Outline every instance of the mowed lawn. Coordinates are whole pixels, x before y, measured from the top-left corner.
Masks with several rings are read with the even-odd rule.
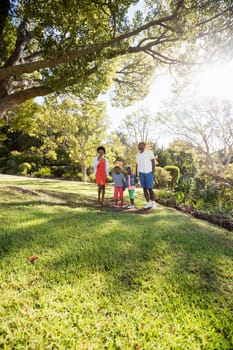
[[[137,350],[148,349],[193,349],[220,350],[233,348],[233,233],[183,214],[172,209],[159,206],[154,211],[140,212],[119,211],[107,206],[102,208],[96,205],[97,190],[95,184],[83,184],[79,182],[37,179],[0,175],[0,349],[133,349]],[[136,194],[136,204],[140,207],[144,203],[140,188]],[[112,198],[113,188],[109,184],[107,192],[107,199]],[[27,258],[34,255],[39,257],[32,264]]]

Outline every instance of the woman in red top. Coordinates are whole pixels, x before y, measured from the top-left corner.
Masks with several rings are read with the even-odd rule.
[[[98,186],[98,203],[102,204],[103,205],[105,193],[105,186],[108,174],[108,161],[105,157],[105,149],[103,146],[99,146],[97,149],[98,156],[94,158],[94,168],[96,179],[96,183]]]

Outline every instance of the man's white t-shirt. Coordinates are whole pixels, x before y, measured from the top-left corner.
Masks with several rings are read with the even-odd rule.
[[[152,171],[152,162],[150,162],[154,159],[154,155],[152,151],[150,150],[144,150],[144,152],[138,152],[137,157],[136,155],[136,160],[138,167],[138,172],[145,173],[151,173]]]

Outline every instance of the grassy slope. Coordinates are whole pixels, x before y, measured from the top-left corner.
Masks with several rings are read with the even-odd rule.
[[[232,259],[233,235],[229,232],[171,209],[158,206],[157,210],[143,215],[124,213],[105,208],[97,208],[92,201],[96,194],[96,186],[73,182],[27,179],[0,175],[0,348],[5,349],[168,349],[233,349],[232,310],[233,272]],[[2,185],[21,186],[38,191],[43,190],[40,196],[20,192]],[[28,260],[29,255],[36,255],[40,257],[32,265]],[[137,194],[137,203],[143,203],[140,189]],[[107,197],[111,196],[112,191],[110,187]]]

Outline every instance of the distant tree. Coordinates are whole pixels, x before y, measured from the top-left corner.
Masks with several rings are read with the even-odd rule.
[[[122,127],[125,132],[127,135],[128,139],[128,143],[131,144],[135,143],[137,144],[142,141],[146,143],[154,143],[156,140],[155,130],[155,126],[157,121],[150,111],[143,109],[141,109],[128,115],[123,119]]]
[[[109,162],[113,165],[118,164],[122,166],[124,166],[126,162],[127,154],[127,148],[128,146],[127,141],[127,137],[123,132],[119,131],[115,131],[108,135],[106,143],[108,150],[108,158]]]
[[[82,181],[86,181],[86,174],[87,166],[92,165],[93,158],[95,154],[96,147],[101,143],[102,144],[108,125],[108,119],[105,112],[105,103],[95,101],[77,100],[67,97],[59,101],[59,100],[50,99],[43,107],[43,109],[40,113],[39,117],[40,133],[43,129],[45,133],[44,146],[49,152],[54,151],[60,147],[63,147],[69,155],[69,157],[72,161],[80,163],[82,171]],[[48,129],[51,132],[47,133]]]
[[[199,99],[192,96],[185,100],[182,95],[178,97],[175,97],[175,101],[171,101],[169,105],[167,103],[166,110],[168,108],[166,125],[170,132],[181,137],[193,146],[199,154],[200,158],[200,164],[210,172],[217,173],[222,175],[232,159],[233,155],[233,105],[228,101],[221,101],[205,98]]]
[[[159,147],[156,142],[155,144],[152,144],[152,148],[154,153],[156,157],[157,162],[157,166],[161,167],[162,168],[167,165],[176,164],[171,161],[170,154],[166,148],[164,147]]]
[[[168,155],[168,161],[167,165],[176,165],[180,170],[181,176],[184,177],[193,177],[197,172],[199,168],[199,163],[198,159],[199,155],[198,153],[190,142],[185,141],[181,140],[176,140],[168,145],[166,151]]]
[[[63,158],[65,163],[73,162],[80,165],[82,172],[82,180],[86,182],[86,167],[92,165],[92,160],[95,154],[95,149],[104,139],[108,125],[108,119],[105,112],[105,105],[103,102],[89,101],[82,101],[63,96],[62,99],[49,98],[41,105],[28,101],[23,105],[8,114],[8,121],[2,130],[5,131],[6,139],[3,144],[7,145],[9,150],[16,150],[25,154],[42,154],[43,164],[47,166],[52,164],[55,165],[60,162],[59,156]]]
[[[72,133],[63,136],[68,143],[69,153],[72,160],[80,162],[82,170],[82,181],[86,182],[86,174],[87,166],[92,165],[93,159],[95,155],[97,146],[101,145],[107,134],[108,120],[105,109],[105,105],[103,102],[89,101],[84,101],[79,105],[77,106],[78,110],[70,112],[75,119],[74,122],[74,128]]]

